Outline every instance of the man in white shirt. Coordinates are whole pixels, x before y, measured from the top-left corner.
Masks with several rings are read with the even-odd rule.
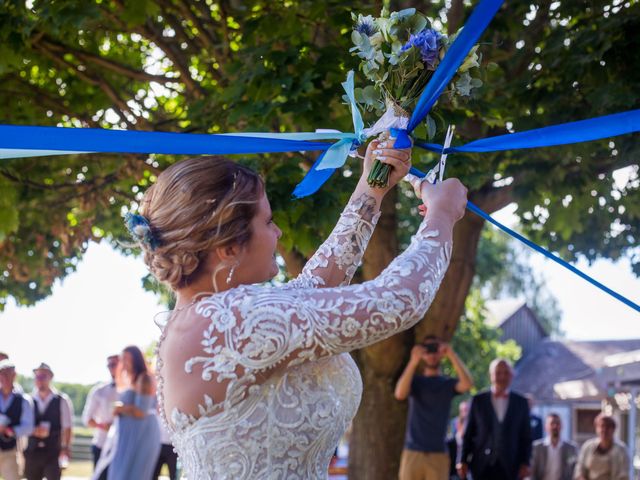
[[[34,389],[32,396],[34,401],[35,427],[33,432],[29,439],[27,448],[25,452],[25,476],[27,480],[42,480],[44,476],[49,480],[61,480],[60,457],[69,457],[72,432],[73,407],[68,396],[55,390],[51,384],[53,372],[46,363],[42,363],[32,371],[34,371]]]
[[[532,468],[531,480],[570,480],[572,479],[577,457],[577,447],[572,443],[561,440],[561,420],[559,416],[553,412],[547,415],[545,423],[546,438],[535,441],[533,447],[532,461],[531,470]]]
[[[14,383],[16,375],[14,366],[8,359],[0,360],[0,476],[6,480],[19,480],[18,439],[28,435],[32,432],[34,423],[32,403],[29,397],[15,390]]]
[[[94,464],[94,468],[99,458],[106,439],[108,431],[112,423],[114,418],[113,414],[114,404],[118,399],[118,394],[115,382],[115,377],[119,363],[119,355],[112,355],[107,358],[107,367],[111,376],[111,381],[99,383],[93,387],[89,393],[83,410],[82,419],[83,423],[88,427],[95,429],[92,444],[92,449]]]

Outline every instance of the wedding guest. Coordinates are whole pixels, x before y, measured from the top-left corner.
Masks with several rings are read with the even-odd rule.
[[[160,428],[161,436],[161,449],[153,477],[156,480],[160,479],[160,475],[163,465],[167,466],[169,473],[169,480],[177,480],[178,476],[177,467],[178,456],[170,439],[169,433],[163,424],[159,416],[157,416]]]
[[[119,363],[119,355],[112,355],[107,358],[107,366],[111,379],[110,381],[99,383],[92,388],[89,393],[86,400],[82,416],[82,420],[85,426],[95,429],[92,441],[92,452],[94,465],[94,469],[99,458],[107,436],[110,427],[113,422],[113,412],[114,404],[118,399],[118,394],[116,386],[115,377]]]
[[[14,381],[13,390],[13,391],[21,394],[25,392],[24,391],[21,385],[16,381]],[[9,356],[8,354],[4,352],[0,352],[0,361],[7,360],[9,360]]]
[[[448,480],[450,467],[450,458],[446,443],[447,426],[452,401],[455,396],[469,391],[474,386],[469,371],[450,345],[432,336],[427,336],[421,344],[413,347],[409,361],[395,388],[395,396],[397,400],[409,399],[409,408],[404,448],[402,452],[399,475],[399,480]],[[441,363],[444,358],[449,358],[458,378],[444,376],[441,370]],[[419,370],[421,362],[423,367]]]
[[[129,346],[124,349],[120,358],[123,388],[113,412],[117,418],[112,428],[115,429],[112,443],[104,447],[92,478],[97,479],[107,470],[107,480],[152,480],[161,447],[160,430],[156,416],[156,408],[155,383],[140,349],[135,346]]]
[[[625,445],[615,440],[614,435],[616,428],[616,423],[613,417],[601,413],[595,418],[594,423],[597,436],[585,442],[580,450],[573,477],[577,480],[629,480],[629,457]]]
[[[531,411],[530,418],[531,433],[532,441],[534,442],[543,438],[544,434],[544,428],[542,420],[539,416],[533,413],[533,408],[535,401],[534,396],[530,393],[525,395],[525,398],[527,398],[529,405],[530,413]]]
[[[572,480],[577,457],[577,447],[572,443],[561,440],[561,431],[562,425],[560,417],[556,413],[551,413],[547,415],[545,423],[545,430],[548,436],[543,440],[538,440],[534,442],[533,447],[531,470],[531,480]]]
[[[35,425],[33,432],[29,437],[27,448],[24,454],[25,460],[25,477],[29,480],[41,480],[45,477],[49,480],[61,480],[61,460],[70,458],[70,446],[72,438],[72,429],[73,407],[69,397],[63,393],[57,391],[51,384],[54,375],[52,370],[46,363],[42,363],[34,369],[34,390],[32,396],[34,401]]]
[[[506,359],[495,359],[490,366],[491,389],[479,393],[473,397],[463,439],[463,446],[458,471],[461,478],[465,478],[470,469],[474,480],[512,480],[523,479],[529,475],[529,464],[531,452],[530,412],[526,398],[510,390],[513,377],[512,365]]]
[[[6,480],[19,480],[19,474],[18,439],[30,435],[33,430],[34,420],[31,399],[26,395],[14,389],[16,375],[15,366],[6,358],[0,361],[0,477]]]

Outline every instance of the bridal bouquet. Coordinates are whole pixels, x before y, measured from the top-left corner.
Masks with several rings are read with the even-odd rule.
[[[379,18],[351,13],[355,24],[351,36],[354,47],[349,50],[361,59],[360,68],[366,79],[371,82],[367,87],[354,89],[355,99],[365,110],[376,115],[378,119],[374,125],[366,130],[367,136],[380,135],[384,140],[390,128],[406,129],[410,114],[423,90],[455,37],[448,37],[437,30],[428,18],[412,8],[390,13],[384,8]],[[480,61],[476,44],[467,56],[447,90],[450,100],[459,97],[469,97],[474,89],[482,85],[481,80],[472,76],[471,72],[479,67]],[[367,182],[372,186],[386,187],[390,166],[375,160]],[[435,134],[435,122],[431,116],[426,116],[427,131],[430,138]]]

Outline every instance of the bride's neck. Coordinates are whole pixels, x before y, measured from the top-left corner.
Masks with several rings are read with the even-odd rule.
[[[200,297],[204,295],[222,292],[229,289],[231,286],[227,284],[223,274],[217,275],[215,284],[217,288],[214,287],[213,277],[207,273],[199,276],[196,280],[192,282],[187,286],[176,290],[176,302],[175,309],[183,308],[192,303]]]

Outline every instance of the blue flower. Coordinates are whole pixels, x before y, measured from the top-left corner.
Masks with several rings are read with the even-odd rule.
[[[401,48],[401,51],[406,51],[413,47],[418,48],[420,52],[423,62],[427,64],[433,70],[439,58],[440,41],[443,35],[432,29],[425,29],[419,33],[411,35],[408,42]]]
[[[125,224],[129,232],[134,239],[139,242],[148,245],[153,250],[159,246],[159,242],[152,230],[149,222],[143,215],[128,213],[125,216]]]
[[[379,30],[375,24],[372,15],[366,16],[359,15],[359,17],[354,29],[356,31],[363,35],[369,37],[375,34]]]

